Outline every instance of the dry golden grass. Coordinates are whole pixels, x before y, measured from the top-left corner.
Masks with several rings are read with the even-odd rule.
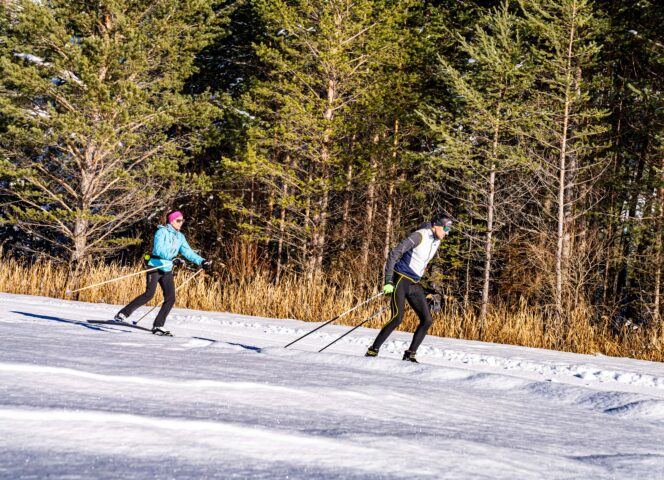
[[[211,311],[224,311],[275,318],[293,318],[309,321],[321,321],[329,319],[376,293],[364,289],[353,283],[352,278],[338,279],[335,283],[319,278],[307,282],[293,277],[285,277],[276,285],[268,273],[257,262],[252,270],[242,266],[227,266],[224,274],[213,277],[204,274],[190,280],[192,273],[185,271],[176,273],[176,286],[188,282],[177,294],[177,307]],[[524,308],[513,310],[503,307],[494,308],[488,316],[484,329],[480,331],[479,322],[474,313],[448,301],[442,313],[435,315],[431,335],[561,350],[580,353],[630,357],[658,361],[664,361],[664,332],[661,327],[615,332],[606,324],[593,324],[589,311],[580,309],[571,313],[569,322],[555,328],[545,328],[545,317],[542,313]],[[4,292],[62,298],[69,298],[65,293],[72,283],[67,283],[67,267],[46,261],[35,263],[29,266],[9,258],[0,259],[0,291]],[[144,291],[145,277],[141,274],[120,281],[81,291],[78,297],[80,301],[123,305]],[[115,264],[98,264],[87,267],[79,279],[79,285],[89,285],[138,271],[140,267],[122,267]],[[340,320],[339,324],[354,325],[387,304],[387,298],[381,298]],[[417,319],[409,308],[401,329],[412,332],[417,325]],[[378,328],[387,321],[388,312],[364,326]],[[162,301],[159,292],[150,304],[155,305]]]

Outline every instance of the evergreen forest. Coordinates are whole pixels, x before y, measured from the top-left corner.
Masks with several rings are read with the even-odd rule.
[[[464,327],[444,334],[498,341],[528,342],[496,333],[518,313],[528,312],[550,341],[534,345],[591,352],[575,329],[579,318],[598,335],[629,347],[625,350],[596,347],[605,353],[662,359],[664,228],[664,4],[655,0],[92,0],[4,0],[0,2],[0,219],[1,269],[28,272],[47,264],[66,273],[66,284],[77,286],[92,268],[138,268],[165,213],[178,208],[185,216],[184,232],[191,247],[213,262],[217,286],[204,294],[221,297],[234,290],[255,297],[242,312],[317,320],[380,291],[387,254],[400,240],[436,215],[447,215],[455,223],[422,281],[442,299],[444,313],[436,322],[459,317]],[[260,276],[263,287],[288,291],[291,311],[260,311],[262,295],[252,280]],[[319,304],[302,300],[316,290]],[[1,283],[7,292],[18,277]],[[307,314],[294,309],[307,303]]]

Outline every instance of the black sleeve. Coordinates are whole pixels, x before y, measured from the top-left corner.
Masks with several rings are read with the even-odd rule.
[[[393,277],[393,271],[396,264],[401,257],[407,252],[411,250],[420,244],[422,240],[422,236],[419,232],[415,231],[390,251],[385,267],[384,278],[384,284],[392,283]]]

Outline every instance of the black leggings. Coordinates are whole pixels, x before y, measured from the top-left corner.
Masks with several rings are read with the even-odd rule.
[[[405,302],[406,299],[419,318],[420,322],[414,334],[409,350],[415,352],[423,341],[433,321],[426,299],[425,293],[423,287],[419,284],[395,271],[395,275],[398,279],[395,289],[391,296],[391,300],[392,316],[390,322],[383,327],[376,338],[373,344],[373,349],[379,349],[393,331],[402,323],[404,314]]]
[[[133,300],[119,312],[128,317],[138,308],[144,305],[154,297],[158,282],[161,287],[164,295],[164,302],[158,313],[153,325],[155,327],[163,327],[167,316],[175,303],[175,290],[173,272],[164,272],[160,270],[147,272],[146,291]]]

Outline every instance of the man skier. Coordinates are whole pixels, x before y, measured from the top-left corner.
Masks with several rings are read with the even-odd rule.
[[[419,282],[423,275],[428,264],[435,255],[441,240],[448,235],[453,222],[445,216],[436,216],[431,221],[424,224],[396,246],[390,253],[385,266],[385,272],[383,292],[387,295],[391,295],[391,306],[392,316],[390,321],[380,331],[373,344],[367,351],[366,356],[371,357],[377,356],[380,348],[392,332],[402,323],[404,313],[406,299],[419,317],[420,322],[413,336],[412,342],[408,350],[404,353],[403,360],[417,363],[416,356],[417,349],[422,342],[433,321],[428,306],[424,289]]]

